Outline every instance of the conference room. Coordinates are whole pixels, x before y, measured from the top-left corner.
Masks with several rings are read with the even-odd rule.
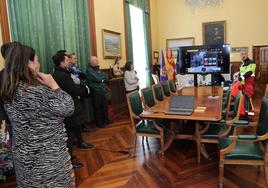
[[[1,120],[0,133],[0,187],[136,187],[268,187],[268,160],[267,156],[268,122],[268,39],[267,11],[268,4],[266,0],[250,1],[246,0],[137,0],[0,0],[0,44],[1,48],[0,65],[0,93],[1,99],[0,116]]]

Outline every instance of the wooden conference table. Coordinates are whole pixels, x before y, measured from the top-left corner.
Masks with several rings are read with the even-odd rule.
[[[162,101],[158,103],[152,107],[143,112],[141,115],[142,118],[151,119],[167,119],[172,120],[170,133],[167,141],[165,144],[163,151],[159,151],[163,154],[169,147],[175,139],[187,139],[196,141],[197,145],[198,163],[200,162],[200,152],[207,158],[209,158],[203,146],[200,142],[200,136],[201,136],[199,132],[200,128],[200,121],[217,121],[221,120],[222,108],[222,97],[223,91],[222,87],[203,87],[187,87],[180,89],[182,90],[177,91],[176,95],[190,95],[195,96],[195,107],[206,107],[206,110],[203,112],[198,112],[194,111],[191,116],[181,115],[175,115],[165,114],[169,107],[170,97],[167,97]],[[174,128],[176,124],[176,120],[196,120],[195,127],[195,133],[194,135],[175,133],[176,132]],[[210,97],[212,96],[218,96],[216,97]]]

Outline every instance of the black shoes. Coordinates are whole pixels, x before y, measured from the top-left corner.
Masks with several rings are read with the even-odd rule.
[[[106,120],[108,121],[105,121],[105,125],[114,123],[110,120]]]
[[[83,127],[82,130],[82,132],[90,132],[90,129],[87,127]]]
[[[77,148],[82,149],[89,149],[94,147],[94,145],[88,143],[82,142],[81,144],[77,145]]]
[[[101,123],[96,123],[96,126],[99,128],[104,128],[105,126],[105,124]]]
[[[80,168],[84,166],[81,162],[75,162],[71,165],[73,165],[73,168]]]
[[[98,121],[96,124],[97,127],[99,128],[103,128],[107,125],[113,123],[111,120],[105,120],[107,121],[102,122],[104,121]]]

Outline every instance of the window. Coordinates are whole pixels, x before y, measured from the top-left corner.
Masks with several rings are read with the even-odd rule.
[[[136,72],[137,70],[137,75],[139,79],[139,83],[141,89],[142,88],[146,87],[146,80],[148,80],[147,67],[146,65],[148,64],[146,55],[145,36],[144,20],[143,13],[142,9],[136,7],[132,5],[129,5],[130,9],[131,32],[132,37],[133,57],[134,65]]]

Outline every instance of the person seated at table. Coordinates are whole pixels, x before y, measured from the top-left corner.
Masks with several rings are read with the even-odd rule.
[[[119,65],[120,63],[118,56],[115,60],[113,68],[113,73],[115,77],[119,77],[123,75],[123,71],[121,70]]]

